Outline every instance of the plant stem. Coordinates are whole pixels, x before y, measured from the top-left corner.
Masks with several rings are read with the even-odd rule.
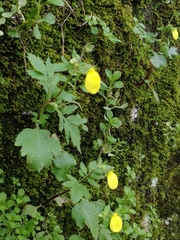
[[[62,192],[56,194],[51,197],[45,201],[41,204],[40,203],[39,208],[44,206],[46,205],[57,198],[58,197],[63,195],[64,194],[68,193],[70,190],[70,188],[67,189]],[[81,183],[89,177],[96,169],[95,169],[90,172],[83,178],[79,181],[79,185]],[[97,161],[98,161],[101,156],[103,151],[102,152],[102,148],[101,147],[100,153],[99,153]]]
[[[41,204],[40,203],[39,207],[43,207],[43,206],[48,204],[48,203],[52,201],[58,197],[68,192],[69,192],[70,189],[69,188],[64,191],[56,194],[45,201]]]
[[[52,101],[59,97],[60,95],[67,86],[69,82],[72,78],[74,76],[70,75],[67,79],[63,86],[59,92],[52,100]]]

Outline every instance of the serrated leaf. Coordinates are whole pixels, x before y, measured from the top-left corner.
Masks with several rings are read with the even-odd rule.
[[[60,145],[58,141],[50,137],[50,133],[46,130],[42,130],[38,128],[34,129],[29,129],[27,128],[22,131],[17,137],[15,142],[15,146],[21,146],[21,155],[23,156],[27,156],[27,160],[28,166],[32,168],[34,170],[40,171],[44,168],[42,167],[47,167],[51,164],[54,157],[55,156],[59,156],[61,153],[61,149]]]
[[[87,169],[84,163],[82,161],[80,164],[80,168],[82,172],[86,175],[87,173]]]
[[[79,117],[76,115],[70,116],[66,118],[63,116],[61,112],[58,112],[59,118],[59,130],[62,131],[64,129],[66,137],[66,140],[69,145],[69,140],[70,138],[72,142],[75,147],[77,147],[78,150],[81,154],[80,143],[80,138],[81,140],[80,132],[78,126],[75,125],[79,124],[80,126],[79,121]]]
[[[64,91],[63,91],[58,98],[59,101],[60,99],[65,101],[70,102],[75,101],[77,97],[74,95],[68,92]]]
[[[71,240],[85,240],[85,239],[80,237],[77,235],[73,235],[68,239]]]
[[[57,72],[63,72],[69,70],[70,66],[70,64],[60,63],[54,63],[52,64],[48,67],[47,68],[48,71]]]
[[[113,240],[112,236],[111,238],[111,233],[108,229],[102,228],[100,230],[99,236],[99,240]]]
[[[62,181],[67,180],[67,173],[68,175],[72,167],[74,167],[76,165],[76,161],[72,155],[67,152],[63,151],[61,155],[62,156],[56,157],[54,160],[55,165],[57,166],[52,169],[52,173],[54,174],[57,179],[57,180]]]
[[[70,180],[63,183],[63,185],[69,188],[70,188],[70,193],[72,202],[75,203],[79,202],[83,197],[89,198],[90,195],[88,189],[83,185],[78,182],[77,179],[76,179],[70,175],[71,176],[68,176]]]
[[[47,69],[46,68],[46,67],[43,61],[38,57],[33,54],[29,53],[28,52],[27,57],[31,64],[34,69],[39,72],[45,74]]]
[[[33,29],[33,33],[35,38],[37,39],[41,39],[41,33],[40,33],[38,25],[36,24]]]
[[[155,53],[154,51],[154,55],[151,57],[150,61],[155,68],[160,68],[162,66],[166,66],[167,62],[167,60],[165,56],[161,54]]]
[[[97,210],[95,204],[92,203],[85,199],[83,199],[80,203],[76,204],[76,205],[72,210],[72,217],[75,221],[78,227],[83,228],[84,224],[86,224],[90,230],[94,240],[97,240],[98,238],[98,217]]]
[[[65,5],[63,0],[48,0],[47,4],[54,4],[54,5],[63,7]]]
[[[47,81],[47,76],[40,72],[35,70],[27,70],[28,75],[35,79],[42,81]]]
[[[97,188],[99,188],[99,184],[92,178],[87,178],[88,182],[94,187]]]
[[[67,115],[66,114],[68,115],[73,113],[78,107],[79,106],[73,105],[69,105],[65,107],[64,107],[61,112],[62,112],[63,115]]]

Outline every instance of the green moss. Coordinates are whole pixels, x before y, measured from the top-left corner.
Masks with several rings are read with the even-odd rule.
[[[174,150],[170,143],[166,143],[164,133],[165,123],[170,121],[174,124],[178,122],[180,110],[179,103],[179,75],[179,58],[169,61],[167,68],[153,70],[150,76],[150,88],[145,82],[137,87],[136,83],[141,83],[145,77],[150,66],[148,50],[132,31],[134,25],[133,18],[135,16],[141,19],[149,31],[155,31],[154,26],[166,25],[175,10],[179,11],[179,6],[174,3],[170,4],[148,1],[92,1],[88,0],[83,3],[86,14],[96,15],[106,22],[109,27],[122,42],[114,45],[101,32],[97,35],[92,35],[90,27],[84,23],[84,11],[79,1],[73,0],[70,5],[75,11],[68,17],[70,10],[67,6],[62,12],[61,8],[52,7],[51,11],[58,16],[58,21],[55,25],[41,24],[40,29],[42,36],[42,40],[37,40],[32,36],[32,32],[23,28],[22,38],[26,47],[26,51],[33,53],[45,60],[49,56],[53,62],[59,61],[63,50],[66,58],[70,59],[73,46],[80,52],[85,43],[92,42],[95,46],[94,52],[86,56],[87,61],[97,66],[103,81],[108,82],[103,69],[120,70],[125,87],[119,91],[122,104],[128,102],[128,108],[114,111],[115,115],[123,121],[122,127],[113,133],[123,142],[116,157],[104,157],[107,162],[115,167],[120,180],[119,195],[123,194],[123,187],[128,181],[125,174],[127,165],[131,166],[136,173],[138,179],[131,185],[137,194],[137,217],[139,221],[150,204],[156,207],[160,216],[164,219],[180,214],[179,207],[180,201],[178,196],[179,186],[179,146]],[[26,76],[23,47],[19,39],[12,39],[5,34],[0,47],[1,54],[0,65],[1,69],[0,80],[1,93],[0,104],[0,155],[2,159],[0,167],[4,169],[8,178],[18,177],[23,187],[32,199],[32,204],[39,204],[55,193],[61,191],[61,186],[51,174],[50,170],[44,170],[40,173],[29,173],[26,169],[25,159],[20,157],[19,148],[14,147],[14,140],[18,133],[25,127],[33,127],[30,111],[36,111],[43,100],[43,93],[39,85],[33,80]],[[82,161],[86,164],[97,158],[98,153],[92,149],[94,139],[103,137],[99,128],[99,122],[104,121],[103,114],[103,100],[99,95],[91,96],[78,90],[78,96],[83,110],[83,114],[88,120],[89,131],[82,134],[82,155],[78,154],[76,150],[70,146],[66,148],[73,153],[78,162]],[[162,227],[156,235],[167,239],[177,239],[179,219],[171,221],[169,226]],[[70,211],[64,206],[58,217],[62,219],[61,223],[66,232],[76,232],[75,227],[71,230]],[[94,195],[94,199],[100,196],[108,202],[112,201],[116,197],[117,191],[110,195],[106,194],[105,182],[101,182],[103,191],[98,190]],[[48,126],[51,132],[56,132],[63,142],[64,136],[58,132],[56,124],[57,119],[54,115]],[[138,117],[131,122],[131,114],[134,107],[138,108]],[[156,189],[149,188],[153,177],[159,178]],[[174,16],[171,21],[174,26],[180,27],[180,19]],[[159,105],[155,100],[151,87],[157,92],[160,100]],[[47,211],[59,212],[52,203]],[[11,192],[12,187],[7,179],[7,191]],[[64,35],[65,39],[64,46],[62,40]],[[60,26],[63,24],[63,33]],[[27,8],[26,15],[29,12]]]

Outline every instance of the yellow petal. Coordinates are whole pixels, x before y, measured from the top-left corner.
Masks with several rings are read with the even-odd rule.
[[[174,28],[172,32],[172,37],[176,40],[177,40],[179,35],[177,29],[178,28]]]
[[[112,171],[110,171],[109,173],[108,171],[107,178],[107,183],[110,189],[114,190],[115,189],[118,187],[118,178],[116,174]]]
[[[85,82],[85,87],[87,91],[91,94],[95,94],[99,91],[100,87],[100,84],[101,80],[99,75],[97,71],[96,72],[94,68],[91,68],[86,75]]]
[[[121,231],[122,227],[122,220],[118,215],[117,213],[114,213],[111,218],[110,223],[110,228],[112,232],[116,232],[116,233]]]

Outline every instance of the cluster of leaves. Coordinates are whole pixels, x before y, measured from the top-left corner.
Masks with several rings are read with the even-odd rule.
[[[103,139],[98,139],[94,141],[94,149],[99,151],[96,161],[91,161],[87,166],[81,162],[75,176],[70,174],[73,167],[78,165],[73,155],[64,150],[67,145],[72,144],[81,154],[81,130],[88,131],[86,124],[88,119],[81,117],[78,111],[81,107],[78,101],[77,88],[85,91],[84,84],[81,84],[82,77],[93,66],[83,61],[83,57],[86,52],[92,52],[94,47],[91,43],[87,43],[80,55],[73,49],[72,54],[72,58],[68,60],[62,56],[60,63],[52,63],[49,57],[44,62],[40,57],[28,52],[27,57],[33,69],[27,69],[28,75],[35,80],[44,89],[46,96],[38,112],[32,112],[33,116],[32,121],[36,124],[34,129],[26,128],[16,138],[15,145],[21,147],[21,157],[27,156],[27,164],[29,169],[39,171],[46,167],[50,167],[57,180],[61,182],[61,186],[63,191],[53,196],[44,203],[38,206],[25,203],[30,201],[29,197],[25,195],[24,189],[20,189],[9,200],[5,192],[0,193],[0,208],[2,215],[0,222],[3,230],[2,235],[5,239],[27,239],[30,237],[34,239],[64,239],[61,228],[57,225],[54,226],[54,230],[50,233],[42,227],[48,223],[43,216],[37,210],[54,199],[59,206],[67,202],[71,202],[72,212],[72,219],[76,223],[78,234],[74,234],[68,238],[71,240],[83,240],[84,235],[83,228],[88,227],[93,239],[108,240],[119,239],[119,233],[114,233],[109,230],[109,224],[112,213],[111,207],[115,205],[117,209],[114,209],[123,219],[122,239],[144,237],[147,239],[152,236],[151,233],[142,228],[132,220],[135,213],[136,201],[135,192],[131,190],[128,186],[124,186],[124,196],[121,198],[116,198],[112,204],[107,205],[103,199],[92,200],[92,189],[99,189],[107,172],[114,168],[106,164],[102,159],[102,154],[106,154],[110,157],[118,153],[118,148],[122,142],[113,135],[113,128],[118,129],[122,124],[121,120],[115,116],[113,109],[123,109],[127,107],[127,103],[121,103],[120,98],[120,89],[124,87],[124,83],[118,79],[121,77],[121,72],[116,70],[113,74],[109,69],[105,70],[108,82],[106,85],[103,81],[99,94],[105,99],[104,114],[104,122],[100,122],[100,129],[103,135]],[[10,12],[5,12],[2,2],[0,8],[1,15],[0,24],[4,24],[7,18],[12,18],[14,16],[20,16],[22,24],[27,24],[32,31],[35,38],[40,40],[41,36],[39,25],[43,22],[50,24],[54,24],[57,18],[50,12],[41,17],[41,14],[45,4],[63,7],[65,4],[63,0],[49,0],[43,3],[40,0],[34,3],[34,6],[26,19],[21,10],[27,4],[26,0],[18,0],[17,5],[13,5]],[[97,17],[93,16],[86,16],[85,20],[91,28],[92,34],[98,34],[100,25],[104,36],[114,43],[119,43],[120,39],[116,38],[104,21]],[[52,133],[46,129],[46,124],[55,112],[59,119],[58,127],[60,132],[64,133],[65,139],[59,139],[58,134]],[[8,36],[20,38],[21,34],[20,23],[16,23],[14,27],[9,29]],[[150,35],[144,36],[141,31],[140,37],[143,39],[151,39],[155,36]],[[133,171],[128,170],[129,175],[135,176]],[[1,30],[0,35],[4,35]]]
[[[139,36],[142,41],[143,46],[147,48],[147,53],[149,56],[151,64],[157,69],[161,67],[165,67],[167,64],[167,60],[168,58],[172,59],[173,57],[178,55],[177,47],[171,46],[170,45],[172,41],[169,39],[172,39],[171,33],[173,29],[173,27],[170,23],[166,26],[163,26],[156,29],[161,33],[161,38],[158,37],[160,34],[157,33],[159,32],[153,33],[146,31],[146,27],[143,23],[139,22],[137,18],[134,18],[136,24],[133,30],[134,33],[139,35]],[[157,52],[153,49],[157,49],[157,45],[158,45],[159,51]],[[167,42],[166,38],[167,39],[169,40]]]
[[[5,192],[0,192],[0,238],[8,240],[13,239],[25,240],[26,239],[40,239],[38,240],[46,239],[44,240],[56,239],[65,240],[62,234],[62,231],[57,223],[50,227],[48,222],[41,214],[37,209],[38,208],[26,203],[30,201],[30,199],[25,193],[24,189],[20,188],[20,184],[18,179],[12,179],[16,187],[14,192],[9,198]],[[3,170],[0,169],[1,180],[0,184],[3,184],[4,181]],[[48,229],[48,227],[52,229],[53,226],[53,231]],[[19,188],[16,193],[17,186]]]
[[[109,165],[104,166],[100,160],[98,165],[95,161],[90,163],[88,167],[81,163],[79,173],[83,178],[78,182],[76,178],[75,178],[68,174],[68,180],[63,183],[64,187],[68,187],[68,191],[65,191],[54,198],[60,207],[67,202],[71,201],[73,205],[72,212],[72,218],[79,229],[79,234],[73,234],[67,239],[74,240],[84,240],[83,235],[83,230],[85,226],[88,226],[94,240],[110,240],[119,239],[119,233],[113,233],[108,229],[110,220],[112,214],[111,207],[114,203],[118,207],[114,210],[123,218],[123,227],[121,235],[122,240],[128,237],[135,239],[142,236],[147,239],[153,235],[141,227],[136,222],[130,223],[132,216],[136,214],[135,208],[136,206],[136,201],[135,192],[131,190],[128,186],[124,186],[124,196],[116,198],[115,202],[110,205],[106,205],[102,199],[95,201],[87,200],[90,198],[90,194],[87,188],[82,182],[86,180],[94,187],[99,187],[97,182],[104,177],[104,171],[110,169]],[[0,224],[1,228],[0,235],[4,239],[43,239],[47,240],[54,239],[64,240],[65,238],[60,227],[57,222],[55,216],[50,212],[46,218],[37,210],[43,205],[37,206],[38,207],[26,203],[31,201],[20,186],[18,179],[13,179],[13,183],[16,184],[15,192],[8,198],[5,192],[0,192],[0,213],[1,211]],[[155,210],[152,207],[151,212],[151,219],[158,227],[159,220]],[[3,172],[1,169],[1,174],[2,184],[4,179]],[[70,195],[70,200],[68,197],[63,195],[65,193]],[[135,174],[131,169],[131,173]],[[151,224],[149,223],[148,230]]]
[[[27,1],[25,0],[18,0],[17,4],[16,5],[12,5],[10,12],[6,12],[5,8],[4,3],[0,2],[0,14],[1,12],[0,25],[5,24],[6,20],[6,19],[10,18],[14,21],[15,25],[14,27],[10,27],[8,31],[8,35],[12,37],[19,38],[21,34],[19,30],[19,24],[26,23],[31,28],[32,26],[33,30],[33,34],[35,38],[40,39],[41,37],[41,33],[40,33],[38,25],[43,22],[45,22],[49,24],[54,24],[55,22],[55,17],[52,13],[48,13],[43,17],[39,16],[45,4],[51,5],[51,4],[62,7],[64,6],[64,4],[63,0],[49,0],[44,3],[34,1],[35,7],[31,9],[31,11],[26,19],[21,9],[27,5]],[[0,36],[4,35],[4,31],[0,31]],[[17,20],[16,18],[18,18],[18,22]]]

